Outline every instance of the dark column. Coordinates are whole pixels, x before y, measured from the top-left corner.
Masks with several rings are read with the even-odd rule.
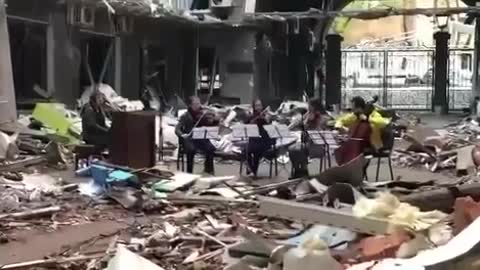
[[[473,78],[472,98],[480,95],[480,76],[479,71],[480,71],[479,67],[480,61],[480,17],[478,17],[474,20],[476,21],[475,26],[475,34],[474,39],[475,37],[474,54],[474,59]]]
[[[2,59],[2,65],[0,65],[0,102],[1,100],[0,109],[0,123],[11,122],[17,120],[16,109],[16,105],[14,89],[14,85],[10,52],[10,46],[8,29],[7,24],[7,20],[5,8],[5,4],[4,0],[0,0],[0,42],[2,45],[0,48],[0,59]]]
[[[139,99],[142,89],[141,75],[142,69],[142,62],[141,58],[142,54],[141,43],[141,38],[137,36],[123,36],[121,42],[121,61],[120,70],[115,70],[115,72],[120,72],[121,89],[115,89],[123,96],[127,98],[134,99]]]
[[[448,114],[448,95],[447,91],[448,69],[448,60],[449,56],[448,45],[450,34],[447,32],[438,32],[434,34],[434,37],[436,45],[435,49],[434,84],[433,106],[435,111],[444,114]]]
[[[343,37],[337,34],[331,34],[326,37],[327,42],[326,55],[326,76],[325,80],[326,84],[326,106],[340,106],[341,100],[341,76],[342,72],[341,63],[341,42],[343,41]]]
[[[194,29],[190,30],[186,30],[183,34],[182,40],[183,48],[183,55],[182,82],[181,86],[182,88],[182,92],[178,94],[184,98],[195,94],[197,85],[197,70],[198,60],[197,55],[198,49],[197,34],[198,29]]]
[[[53,57],[53,67],[48,71],[53,73],[48,75],[51,79],[51,83],[48,87],[53,87],[53,96],[59,101],[72,108],[76,105],[76,101],[79,97],[81,93],[80,84],[81,58],[80,43],[78,31],[71,28],[66,25],[65,14],[65,9],[58,7],[52,13],[50,21],[50,34],[47,35],[53,51],[47,52],[53,54],[46,57]]]

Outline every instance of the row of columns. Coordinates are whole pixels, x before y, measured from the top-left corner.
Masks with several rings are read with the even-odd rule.
[[[336,109],[340,108],[342,97],[341,85],[342,79],[342,57],[341,44],[343,40],[342,36],[338,34],[331,34],[326,36],[326,70],[325,87],[326,91],[325,96],[325,102],[327,106]],[[433,109],[437,112],[444,114],[448,113],[448,93],[447,89],[448,79],[448,66],[449,50],[448,46],[450,37],[450,33],[441,31],[434,34],[435,45],[434,76]]]

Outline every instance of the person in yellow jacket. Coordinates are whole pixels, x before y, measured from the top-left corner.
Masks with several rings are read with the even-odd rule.
[[[343,115],[338,118],[335,123],[335,128],[343,131],[348,132],[350,128],[354,126],[357,122],[363,120],[367,120],[370,124],[371,129],[370,140],[370,145],[377,150],[383,147],[382,133],[385,127],[391,123],[391,119],[382,117],[382,115],[378,112],[376,107],[370,104],[367,104],[362,97],[357,96],[357,97],[352,98],[351,103],[352,112]]]

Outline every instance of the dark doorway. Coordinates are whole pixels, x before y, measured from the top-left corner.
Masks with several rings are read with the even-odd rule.
[[[219,97],[220,93],[221,84],[220,86],[219,62],[214,48],[208,48],[204,47],[199,49],[199,65],[198,63],[199,70],[198,93],[204,103],[208,99],[214,97]]]
[[[115,69],[114,62],[114,47],[111,47],[114,41],[114,39],[110,37],[87,34],[83,34],[81,38],[82,66],[80,74],[80,81],[82,92],[87,86],[91,85],[91,80],[86,65],[88,62],[92,73],[94,83],[100,83],[100,78],[105,61],[107,61],[107,56],[110,50],[112,49],[110,59],[107,64],[105,74],[101,82],[102,83],[107,84],[114,88],[114,75]]]
[[[44,99],[46,95],[42,95],[33,90],[41,88],[41,92],[45,93],[47,89],[47,54],[46,31],[45,25],[8,20],[8,27],[10,39],[10,44],[12,65],[16,98],[18,103],[31,102],[35,100]]]

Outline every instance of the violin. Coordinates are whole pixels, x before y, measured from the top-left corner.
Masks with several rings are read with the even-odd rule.
[[[370,136],[372,131],[368,119],[362,120],[361,119],[360,115],[356,115],[359,120],[349,129],[347,140],[342,143],[340,147],[336,150],[334,154],[336,161],[339,166],[346,164],[360,155],[370,146]]]
[[[267,122],[269,122],[269,119],[271,116],[269,112],[270,107],[268,106],[259,114],[249,121],[251,125],[252,124],[256,124],[257,122],[257,120],[263,119]]]

